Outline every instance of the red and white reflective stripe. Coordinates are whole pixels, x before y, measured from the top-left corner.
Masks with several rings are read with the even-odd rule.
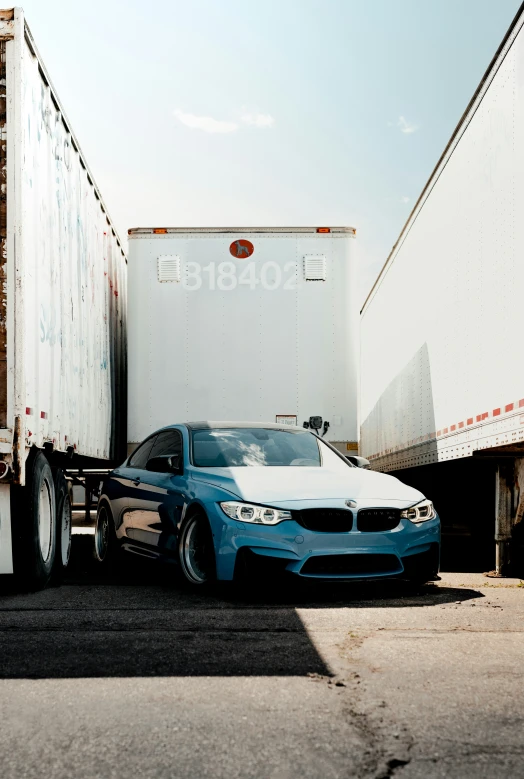
[[[473,417],[468,417],[465,421],[461,421],[443,428],[435,432],[411,440],[403,444],[390,448],[386,449],[379,453],[367,456],[370,460],[407,449],[412,446],[428,440],[434,440],[465,429],[475,424],[480,424],[488,420],[503,416],[524,408],[524,398],[505,404],[493,409],[491,412],[487,411],[477,414]]]

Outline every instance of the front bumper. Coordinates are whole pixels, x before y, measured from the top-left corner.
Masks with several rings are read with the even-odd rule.
[[[425,553],[437,553],[440,546],[440,522],[438,518],[416,525],[407,520],[401,520],[399,525],[392,530],[376,532],[362,532],[355,529],[342,533],[315,532],[306,529],[293,520],[287,520],[275,526],[252,525],[228,518],[217,503],[205,506],[213,532],[217,565],[217,576],[219,580],[233,580],[237,556],[240,550],[248,551],[260,558],[270,558],[267,562],[278,563],[278,567],[304,578],[332,580],[359,580],[401,576],[411,568],[409,558],[421,560]]]

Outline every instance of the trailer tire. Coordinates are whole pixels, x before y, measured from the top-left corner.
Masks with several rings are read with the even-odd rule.
[[[62,582],[65,570],[69,562],[71,547],[72,517],[72,509],[69,485],[61,469],[57,468],[52,471],[54,471],[55,500],[57,525],[55,564],[52,576],[52,582],[57,585]]]
[[[15,576],[24,589],[36,590],[44,588],[50,581],[54,568],[57,546],[55,489],[53,475],[48,460],[40,450],[33,450],[30,454],[26,464],[26,487],[13,487],[12,493],[13,541],[14,571]]]

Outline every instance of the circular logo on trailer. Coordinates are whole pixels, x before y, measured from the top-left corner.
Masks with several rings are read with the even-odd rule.
[[[253,254],[254,250],[254,246],[250,241],[243,239],[239,239],[231,243],[230,247],[230,251],[231,255],[238,259],[241,259],[249,257]]]

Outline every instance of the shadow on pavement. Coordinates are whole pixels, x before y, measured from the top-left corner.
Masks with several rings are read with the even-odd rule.
[[[381,582],[339,585],[304,582],[269,587],[264,583],[255,589],[239,591],[231,587],[221,587],[206,593],[189,591],[178,583],[170,566],[155,565],[138,559],[129,565],[124,576],[118,579],[102,575],[91,557],[92,538],[81,536],[74,538],[74,549],[68,575],[63,585],[35,593],[4,594],[0,599],[0,678],[49,678],[179,676],[303,676],[309,674],[332,675],[312,643],[295,607],[315,609],[402,607],[429,606],[481,597],[480,593],[464,588],[426,586],[411,592],[400,582]]]
[[[377,607],[405,607],[437,605],[483,597],[481,593],[473,589],[437,586],[431,583],[416,587],[400,580],[389,580],[361,582],[325,582],[291,577],[271,582],[266,579],[248,586],[236,587],[228,583],[217,584],[213,589],[204,591],[185,585],[177,575],[175,566],[158,564],[130,554],[126,568],[116,577],[109,577],[93,559],[91,539],[85,536],[76,538],[66,583],[81,586],[100,584],[116,587],[161,588],[155,592],[168,600],[157,602],[160,607],[171,605],[179,609],[212,608],[281,608],[285,606],[306,608]]]

